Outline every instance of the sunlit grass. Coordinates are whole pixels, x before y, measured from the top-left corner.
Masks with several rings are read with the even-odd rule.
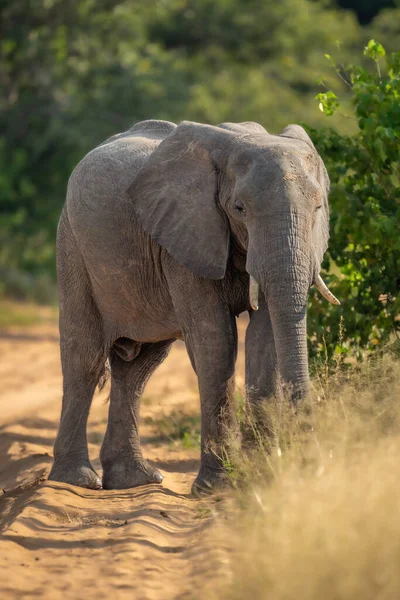
[[[269,403],[258,417],[243,415],[242,429],[252,432],[253,444],[244,454],[235,438],[229,445],[225,459],[236,489],[225,506],[225,518],[220,520],[220,542],[226,553],[224,573],[215,586],[215,598],[238,599],[248,598],[282,600],[361,600],[377,599],[394,600],[400,597],[400,364],[388,354],[346,372],[339,369],[332,377],[315,379],[309,400],[295,410],[282,398]]]

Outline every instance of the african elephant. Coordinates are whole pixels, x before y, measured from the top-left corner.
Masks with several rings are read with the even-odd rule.
[[[236,315],[249,310],[250,320],[246,334],[246,385],[250,402],[273,395],[278,374],[296,399],[306,395],[309,381],[306,336],[306,303],[309,287],[315,283],[327,300],[337,302],[318,275],[328,239],[328,176],[323,163],[306,132],[298,125],[288,125],[280,135],[270,135],[261,125],[251,122],[213,126],[184,121],[178,126],[170,122],[149,120],[113,137],[87,154],[75,169],[69,181],[66,201],[59,223],[57,239],[57,263],[60,299],[60,340],[63,377],[63,400],[60,426],[55,445],[51,479],[91,488],[127,488],[163,480],[161,473],[144,460],[138,439],[139,400],[149,376],[167,355],[173,341],[183,339],[198,380],[201,405],[201,465],[193,490],[209,488],[225,477],[219,457],[223,429],[231,417],[237,342]],[[89,462],[86,433],[87,420],[94,391],[104,371],[107,358],[111,366],[111,388],[108,424],[100,456],[103,469],[102,483]]]

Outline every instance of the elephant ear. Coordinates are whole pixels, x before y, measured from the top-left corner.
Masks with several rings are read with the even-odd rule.
[[[329,209],[328,198],[330,187],[330,182],[328,174],[324,164],[315,147],[311,139],[304,129],[300,125],[292,124],[286,127],[280,135],[286,137],[303,141],[309,145],[318,157],[316,177],[322,189],[321,208],[316,212],[312,235],[314,251],[317,265],[319,266],[323,260],[323,256],[328,247],[329,233]]]
[[[229,229],[227,219],[217,204],[217,157],[223,150],[225,141],[222,137],[233,134],[219,130],[215,127],[184,122],[162,141],[138,173],[129,188],[128,193],[132,200],[134,212],[142,228],[178,262],[204,278],[221,279],[225,274],[229,250]]]
[[[243,134],[253,133],[268,134],[267,130],[259,124],[255,122],[245,122],[237,123],[225,122],[218,125],[220,128]]]
[[[315,147],[311,139],[304,129],[300,126],[296,124],[290,124],[281,132],[280,136],[295,139],[300,140],[306,143],[315,151],[316,151]]]
[[[329,233],[329,206],[328,199],[330,187],[330,182],[328,173],[322,160],[319,156],[318,159],[318,181],[322,188],[321,208],[316,212],[312,235],[313,239],[313,245],[317,264],[320,265],[323,259],[324,254],[328,247]]]

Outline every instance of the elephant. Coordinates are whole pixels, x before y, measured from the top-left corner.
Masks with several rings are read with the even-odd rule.
[[[57,264],[60,314],[59,319],[63,390],[62,411],[49,479],[94,489],[120,489],[162,482],[162,474],[142,457],[138,431],[140,399],[147,380],[167,355],[174,340],[183,340],[198,381],[201,410],[201,463],[192,490],[196,492],[212,489],[226,481],[221,452],[226,428],[234,425],[234,377],[237,348],[236,316],[245,311],[250,313],[245,342],[246,387],[249,404],[274,396],[280,381],[296,403],[307,394],[309,383],[306,329],[306,305],[309,288],[314,284],[332,303],[338,303],[320,277],[320,267],[329,238],[328,173],[306,130],[297,125],[289,125],[278,135],[271,135],[257,122],[226,123],[216,126],[185,121],[179,124],[148,119],[109,139],[87,154],[75,168],[68,182],[67,194],[57,230]],[[90,463],[86,435],[87,423],[92,397],[108,360],[111,368],[111,385],[108,421],[100,455],[103,472],[102,481]]]

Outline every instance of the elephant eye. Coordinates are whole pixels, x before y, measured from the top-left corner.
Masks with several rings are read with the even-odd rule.
[[[243,217],[245,214],[246,213],[245,208],[242,203],[237,202],[235,205],[235,210],[241,214]]]
[[[315,211],[316,211],[322,208],[322,204],[320,205],[319,205],[315,207]]]

